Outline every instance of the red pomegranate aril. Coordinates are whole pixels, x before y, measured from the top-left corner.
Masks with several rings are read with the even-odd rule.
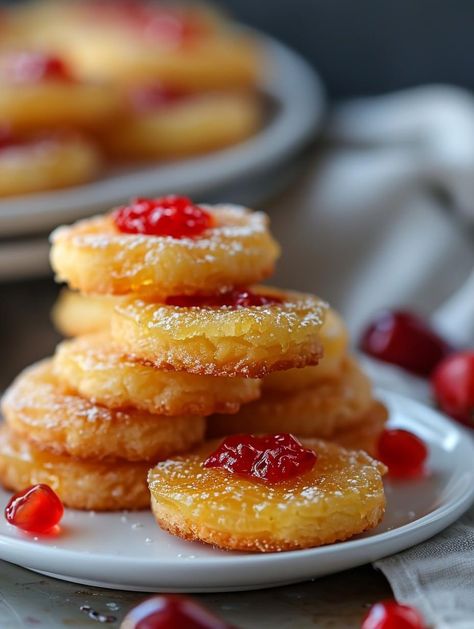
[[[474,350],[469,350],[451,355],[444,359],[435,370],[432,377],[432,384],[435,398],[441,410],[463,424],[474,428]]]
[[[416,609],[410,606],[397,603],[395,600],[385,600],[374,604],[367,613],[361,625],[361,629],[427,629],[422,617]]]
[[[59,523],[64,513],[64,508],[60,499],[57,495],[48,485],[42,484],[37,484],[26,489],[14,495],[9,502],[5,510],[5,517],[9,523],[23,530],[34,533],[45,533],[49,531]]]
[[[121,629],[176,629],[180,628],[187,629],[232,629],[232,627],[190,598],[174,595],[150,597],[132,609],[126,616],[121,625]]]
[[[422,318],[413,313],[399,310],[387,310],[378,314],[363,333],[360,344],[361,349],[367,354],[385,362],[397,365],[415,374],[422,376],[429,376],[435,366],[453,350]]]
[[[252,307],[282,303],[282,299],[277,296],[257,294],[249,290],[236,290],[214,295],[187,295],[171,296],[166,299],[166,304],[179,307],[191,307],[212,308],[227,307],[235,309],[245,307]]]
[[[192,202],[188,197],[173,195],[169,195],[158,199],[140,198],[134,199],[130,205],[118,208],[112,215],[116,226],[122,233],[141,234],[159,236],[168,236],[176,239],[197,237],[207,230],[214,226],[214,218],[209,212]]]
[[[129,93],[129,100],[134,111],[138,113],[145,113],[150,112],[170,106],[178,102],[185,100],[189,98],[189,94],[185,92],[164,87],[162,84],[153,84],[133,88]]]
[[[57,56],[49,55],[39,52],[22,52],[20,53],[12,53],[7,56],[4,62],[4,71],[7,79],[15,83],[37,83],[49,80],[65,82],[73,82],[74,78],[70,70],[63,60]]]
[[[378,454],[377,458],[385,464],[389,469],[390,475],[402,478],[415,477],[421,475],[424,470],[424,464],[428,455],[427,447],[421,439],[411,432],[401,429],[386,429],[379,438],[378,447]]]
[[[318,457],[314,451],[306,448],[291,434],[282,434],[258,436],[245,434],[227,436],[219,446],[203,463],[204,468],[222,468],[232,473],[254,480],[262,481],[272,485],[304,474],[312,469]]]

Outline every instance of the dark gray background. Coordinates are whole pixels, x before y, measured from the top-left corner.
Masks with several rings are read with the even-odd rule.
[[[265,30],[290,44],[311,60],[321,73],[332,97],[339,98],[353,95],[372,94],[428,82],[447,82],[474,88],[474,0],[260,0],[221,0],[217,5],[227,7],[243,21]]]

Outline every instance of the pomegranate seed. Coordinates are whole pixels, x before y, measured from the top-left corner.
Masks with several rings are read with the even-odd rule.
[[[159,236],[169,236],[177,239],[197,236],[213,226],[214,222],[213,216],[201,207],[194,205],[188,197],[173,195],[169,195],[158,199],[136,198],[131,205],[119,208],[112,214],[115,224],[119,230],[126,233],[143,234]]]
[[[9,502],[5,510],[5,516],[8,522],[13,525],[28,532],[43,533],[47,532],[59,523],[64,513],[64,508],[62,503],[58,496],[48,485],[42,484],[37,484],[26,489],[14,495]]]
[[[434,368],[452,349],[437,333],[430,328],[424,320],[415,314],[404,311],[391,311],[387,310],[378,314],[366,329],[362,336],[360,346],[365,353],[385,362],[397,365],[417,375],[426,376],[430,375]]]
[[[378,459],[384,463],[389,469],[390,475],[400,477],[414,477],[422,474],[424,464],[428,454],[427,448],[423,441],[414,434],[406,430],[400,429],[386,429],[380,437],[378,444]]]
[[[474,350],[456,353],[444,359],[437,367],[432,377],[432,383],[436,400],[441,409],[458,421],[474,428]]]
[[[395,600],[386,600],[374,604],[369,611],[362,622],[361,629],[427,629],[427,628],[420,614],[415,608],[397,603]]]
[[[226,437],[219,446],[203,463],[203,467],[209,468],[220,467],[238,475],[267,482],[273,484],[301,475],[309,471],[316,464],[317,456],[314,451],[303,447],[296,438],[289,434],[268,435],[260,436],[239,434]]]
[[[180,628],[193,629],[231,629],[230,625],[213,614],[190,598],[173,595],[166,596],[155,596],[145,600],[130,611],[122,622],[121,629],[176,629]]]
[[[166,300],[167,305],[182,307],[228,307],[232,308],[251,307],[282,303],[282,299],[277,296],[265,295],[257,294],[249,290],[235,290],[215,295],[184,295],[168,297]]]

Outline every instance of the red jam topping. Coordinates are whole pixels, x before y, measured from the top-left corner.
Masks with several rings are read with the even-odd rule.
[[[361,629],[428,629],[420,614],[415,608],[397,603],[395,600],[386,600],[374,604],[369,611],[362,622]]]
[[[446,355],[452,351],[450,346],[434,331],[427,324],[423,319],[412,313],[394,310],[395,311],[383,311],[376,316],[363,335],[361,341],[361,349],[366,353],[382,361],[394,364],[418,375],[427,376],[432,372],[434,368]]]
[[[282,303],[283,299],[277,296],[257,294],[249,290],[240,290],[236,289],[231,291],[214,295],[186,295],[172,296],[167,298],[165,304],[180,307],[198,307],[203,308],[207,307],[212,308],[224,307],[237,308],[269,305]]]
[[[219,467],[238,475],[254,480],[258,480],[270,484],[275,484],[304,474],[313,468],[318,457],[313,450],[306,448],[294,437],[290,434],[282,434],[257,436],[245,434],[227,436],[219,446],[203,463],[203,467],[210,468]]]
[[[190,598],[173,595],[151,597],[145,600],[130,611],[125,618],[122,625],[122,629],[176,629],[180,628],[193,629],[231,629],[230,625],[220,619]]]
[[[26,489],[14,495],[9,502],[5,510],[5,517],[9,523],[23,530],[34,533],[45,533],[49,531],[59,523],[64,513],[64,508],[62,503],[58,496],[48,485],[42,484],[37,484]]]
[[[401,429],[387,429],[382,434],[378,443],[378,454],[377,458],[381,461],[389,468],[389,472],[392,476],[401,477],[415,477],[423,474],[424,464],[428,454],[427,447],[421,439],[411,432]]]
[[[63,60],[56,56],[46,54],[39,52],[24,52],[8,54],[4,59],[2,70],[8,80],[14,83],[39,83],[45,81],[73,82],[74,80],[70,70]]]
[[[469,350],[451,355],[444,359],[435,370],[432,377],[432,383],[436,400],[441,409],[455,419],[460,422],[474,429],[474,350]]]
[[[139,113],[146,113],[167,107],[190,97],[186,92],[167,88],[160,84],[153,84],[133,88],[129,94],[129,99],[133,110]]]
[[[169,195],[158,199],[138,198],[134,200],[131,205],[118,208],[113,214],[114,223],[120,231],[125,233],[161,236],[169,236],[176,239],[197,237],[214,225],[214,220],[212,215],[201,207],[194,205],[188,197],[173,195]]]

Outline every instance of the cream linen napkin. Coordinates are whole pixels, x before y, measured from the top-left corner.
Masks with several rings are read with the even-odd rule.
[[[277,277],[279,284],[321,293],[344,315],[355,339],[372,313],[381,307],[405,305],[431,317],[435,325],[457,344],[474,346],[474,99],[470,94],[451,87],[434,86],[418,88],[397,94],[350,102],[337,108],[329,119],[326,133],[327,145],[313,161],[302,180],[271,208],[274,230],[281,241],[285,255]],[[398,600],[417,606],[433,628],[474,629],[474,508],[460,521],[426,543],[375,564],[388,578]],[[427,383],[406,376],[396,369],[366,362],[376,382],[429,403]]]

